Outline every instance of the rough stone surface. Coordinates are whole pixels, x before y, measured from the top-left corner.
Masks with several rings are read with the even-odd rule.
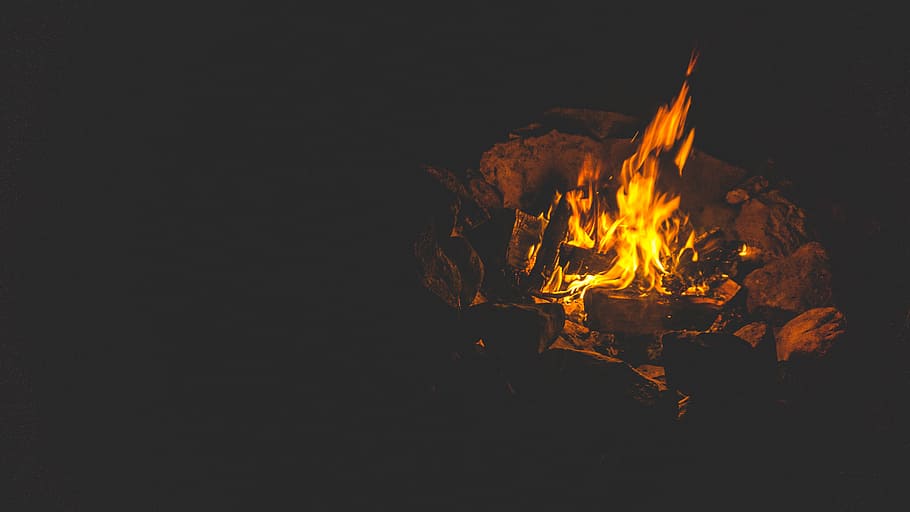
[[[734,224],[738,238],[748,244],[751,250],[759,253],[767,261],[790,255],[798,248],[812,239],[804,211],[782,195],[778,190],[771,190],[743,203]]]
[[[660,173],[659,184],[662,190],[666,190],[680,196],[680,210],[693,216],[698,216],[707,205],[714,203],[722,203],[727,192],[747,175],[747,170],[730,164],[699,150],[694,148],[686,162],[681,175],[670,159],[663,160]]]
[[[725,199],[728,204],[735,205],[740,204],[749,199],[750,197],[749,193],[744,190],[739,188],[735,188],[726,193]]]
[[[764,191],[769,187],[769,181],[763,176],[752,176],[736,187],[727,192],[725,199],[728,204],[739,204]]]
[[[833,296],[831,267],[828,255],[824,247],[818,241],[805,244],[789,256],[774,261],[749,273],[743,281],[747,291],[747,308],[749,313],[762,315],[767,319],[777,322],[790,319],[794,316],[810,309],[832,305]]]
[[[533,214],[541,213],[550,204],[554,190],[575,186],[579,171],[586,155],[601,155],[602,145],[589,137],[565,134],[553,130],[541,136],[516,139],[496,144],[481,156],[479,169],[487,181],[497,187],[502,193],[504,207],[520,209]]]
[[[735,232],[734,222],[738,212],[734,207],[719,203],[709,203],[695,216],[690,217],[697,230],[703,232],[716,228],[722,231],[727,238],[731,238]]]
[[[793,355],[805,356],[816,358],[825,356],[836,342],[846,334],[846,324],[845,315],[835,307],[823,307],[808,310],[791,320],[779,330],[776,337],[777,355],[779,361],[788,361]]]
[[[487,209],[503,208],[503,201],[501,192],[491,184],[481,175],[477,175],[469,178],[467,187],[471,195],[479,205]]]

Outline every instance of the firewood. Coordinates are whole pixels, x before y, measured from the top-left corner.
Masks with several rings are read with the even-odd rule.
[[[694,302],[686,298],[668,297],[653,293],[643,296],[601,287],[592,287],[585,292],[584,303],[589,325],[592,329],[630,336],[648,336],[668,330],[679,329],[706,330],[717,316],[717,309],[714,305]]]
[[[618,256],[614,250],[610,250],[605,253],[600,253],[592,249],[588,249],[564,243],[560,248],[559,257],[560,266],[564,268],[567,274],[595,274],[603,272],[611,268]]]
[[[515,219],[508,246],[506,250],[506,262],[509,268],[522,273],[529,273],[532,267],[538,250],[542,242],[546,220],[540,217],[531,215],[521,210],[515,210]]]
[[[568,229],[568,222],[571,215],[571,211],[565,194],[563,194],[550,216],[548,223],[544,232],[534,265],[529,273],[528,288],[533,291],[539,291],[552,274],[558,262],[560,246],[566,238]]]

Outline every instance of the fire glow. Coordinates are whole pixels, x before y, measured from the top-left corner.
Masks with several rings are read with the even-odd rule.
[[[581,275],[569,273],[557,266],[541,291],[579,297],[587,289],[594,286],[645,293],[654,291],[666,295],[671,294],[663,285],[664,278],[672,272],[684,254],[691,261],[697,261],[698,255],[694,248],[695,232],[689,224],[688,216],[679,211],[680,196],[658,190],[659,167],[663,157],[674,150],[673,162],[681,176],[694,141],[694,129],[684,130],[691,102],[688,83],[685,79],[678,94],[670,104],[661,106],[640,138],[636,151],[623,162],[614,204],[600,192],[605,174],[602,164],[591,155],[587,155],[578,176],[576,188],[566,191],[566,201],[571,209],[568,234],[564,243],[614,256],[613,265],[600,273]],[[693,53],[686,71],[686,80],[691,75],[698,55]],[[554,205],[562,198],[558,192]],[[693,294],[699,290],[687,290]]]

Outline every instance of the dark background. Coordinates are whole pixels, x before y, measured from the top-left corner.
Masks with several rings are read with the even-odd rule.
[[[823,443],[853,456],[817,462],[831,471],[807,495],[835,492],[845,509],[900,496],[900,474],[886,468],[907,458],[907,215],[910,53],[896,13],[872,10],[798,12],[752,8],[735,12],[604,5],[494,8],[480,4],[439,7],[338,6],[334,11],[289,3],[166,7],[59,2],[18,5],[4,21],[4,125],[8,142],[2,163],[2,258],[3,479],[16,510],[224,510],[333,509],[345,506],[446,508],[465,487],[442,485],[452,464],[469,473],[472,463],[457,457],[441,428],[413,414],[426,378],[425,324],[409,321],[410,240],[421,223],[408,187],[425,162],[460,170],[477,165],[481,152],[553,106],[596,108],[647,117],[676,93],[692,48],[701,54],[692,89],[696,147],[725,160],[754,169],[769,166],[794,180],[833,257],[840,299],[858,345],[854,391],[835,415]],[[698,502],[708,483],[680,499]]]

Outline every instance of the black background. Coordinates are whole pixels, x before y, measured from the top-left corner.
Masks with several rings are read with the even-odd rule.
[[[692,86],[696,146],[729,162],[753,168],[768,164],[794,179],[834,258],[838,290],[857,345],[856,384],[837,418],[850,425],[818,439],[862,455],[836,460],[827,486],[805,490],[823,495],[839,488],[844,509],[902,496],[898,474],[886,467],[907,457],[906,366],[908,141],[908,45],[895,12],[872,10],[794,12],[788,9],[698,10],[652,6],[387,6],[341,5],[331,9],[285,3],[121,6],[62,2],[17,7],[5,21],[4,125],[8,142],[2,168],[3,369],[20,377],[8,379],[4,474],[19,508],[45,510],[251,510],[365,508],[444,507],[458,491],[430,481],[447,473],[423,464],[468,464],[439,450],[447,441],[412,417],[412,405],[424,387],[420,344],[433,341],[422,324],[408,325],[410,240],[421,221],[408,188],[424,162],[460,169],[476,166],[482,151],[553,106],[587,107],[647,117],[676,93],[692,48],[701,55]],[[714,492],[707,482],[682,501]],[[467,509],[485,508],[481,497]]]

